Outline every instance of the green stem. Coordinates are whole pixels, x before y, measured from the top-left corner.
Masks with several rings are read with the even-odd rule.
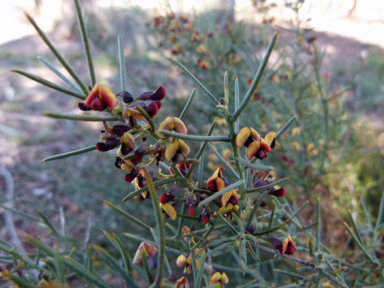
[[[51,118],[62,119],[77,121],[100,122],[109,121],[118,121],[120,120],[118,116],[117,115],[109,116],[93,116],[77,115],[73,114],[55,113],[44,113],[43,115]]]
[[[224,136],[208,136],[192,135],[184,134],[173,132],[166,130],[160,130],[159,132],[166,136],[168,136],[180,139],[194,141],[213,141],[230,142],[231,140],[231,138]]]
[[[91,146],[89,147],[88,147],[73,151],[48,157],[42,160],[41,162],[46,162],[65,158],[70,157],[81,154],[86,153],[97,149],[96,148],[95,146]]]

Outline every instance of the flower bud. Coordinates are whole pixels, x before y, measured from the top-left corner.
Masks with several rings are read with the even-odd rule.
[[[129,92],[125,91],[122,91],[117,95],[121,96],[123,102],[127,104],[131,103],[131,101],[132,103],[134,99],[133,97]]]

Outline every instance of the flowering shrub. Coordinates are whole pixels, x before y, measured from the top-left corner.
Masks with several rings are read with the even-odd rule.
[[[44,159],[43,163],[96,150],[103,152],[116,149],[115,166],[127,182],[134,182],[136,189],[124,197],[122,201],[152,201],[153,207],[151,214],[157,222],[154,228],[104,199],[105,204],[151,234],[154,239],[139,236],[135,233],[124,233],[124,237],[141,242],[133,258],[121,239],[116,234],[105,231],[103,233],[118,252],[122,261],[100,246],[91,245],[80,251],[59,234],[44,215],[39,213],[42,220],[71,251],[60,250],[57,244],[53,249],[27,233],[24,238],[39,249],[36,255],[25,255],[1,239],[0,249],[10,255],[3,258],[5,265],[1,265],[1,277],[21,287],[70,287],[74,278],[87,282],[89,286],[111,287],[113,281],[106,276],[109,267],[121,282],[120,287],[192,287],[239,287],[269,286],[288,284],[284,287],[302,286],[308,283],[323,284],[345,287],[362,284],[377,285],[383,281],[383,263],[378,258],[382,245],[380,241],[383,229],[380,218],[371,234],[361,231],[351,216],[354,233],[345,222],[345,227],[360,250],[354,252],[347,246],[341,256],[323,245],[320,233],[320,200],[317,199],[316,219],[312,222],[300,220],[298,216],[307,203],[298,209],[283,197],[290,192],[279,186],[287,182],[288,178],[277,179],[274,167],[261,164],[281,146],[277,141],[297,119],[295,115],[277,132],[261,133],[251,126],[240,129],[239,122],[244,110],[254,95],[277,38],[278,31],[273,37],[246,94],[240,104],[239,81],[235,80],[235,101],[231,104],[228,75],[224,74],[224,97],[218,99],[177,60],[177,65],[198,84],[200,90],[208,96],[206,105],[211,105],[220,112],[228,127],[226,135],[212,136],[217,120],[212,123],[207,135],[190,135],[183,119],[193,105],[195,89],[180,115],[172,115],[164,119],[157,119],[156,115],[166,97],[166,89],[161,86],[154,92],[145,92],[134,98],[127,90],[125,83],[125,68],[121,37],[118,38],[121,81],[121,91],[112,91],[107,87],[97,83],[79,3],[75,0],[92,86],[88,87],[76,74],[40,29],[31,17],[27,17],[51,50],[73,78],[76,84],[52,68],[73,90],[67,89],[22,71],[15,71],[45,85],[81,100],[77,106],[86,114],[74,115],[47,113],[49,117],[80,121],[100,121],[103,125],[99,141],[93,146]],[[204,151],[208,147],[212,148],[221,165],[205,180],[203,172]],[[210,142],[221,142],[232,151],[229,163],[213,147]],[[192,141],[201,142],[200,149],[194,154],[188,145]],[[94,264],[102,259],[103,267],[95,269]],[[90,109],[104,114],[96,116],[89,114]],[[366,257],[362,263],[358,257]]]

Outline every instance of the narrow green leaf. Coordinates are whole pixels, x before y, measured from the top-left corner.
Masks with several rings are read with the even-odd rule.
[[[297,115],[293,117],[283,126],[283,128],[276,134],[275,139],[277,140],[291,125],[296,119],[299,116]]]
[[[48,68],[53,72],[67,84],[76,91],[80,94],[82,94],[82,92],[80,88],[74,83],[70,80],[63,74],[50,63],[45,59],[43,57],[37,56],[38,60],[40,61]],[[83,95],[83,99],[85,99],[87,95]]]
[[[256,232],[252,235],[257,236],[261,236],[277,231],[282,229],[283,228],[293,220],[289,219],[287,220],[286,220],[282,223],[270,229],[264,231],[258,232]]]
[[[97,149],[96,148],[95,146],[91,146],[89,147],[88,147],[73,151],[65,153],[52,156],[48,157],[41,161],[42,162],[47,162],[51,161],[65,158],[70,157],[81,154],[86,153]]]
[[[146,256],[144,251],[140,251],[141,255],[145,270],[148,280],[149,278],[149,283],[153,283],[153,281],[154,281],[150,271],[149,264]]]
[[[174,59],[173,60],[176,64],[178,66],[197,84],[204,92],[215,104],[215,105],[219,105],[220,104],[219,102],[212,94],[191,72],[178,61]]]
[[[264,197],[267,195],[268,195],[269,191],[265,191],[259,198],[254,206],[254,207],[249,216],[247,224],[247,227],[250,227],[251,224],[255,214]]]
[[[120,118],[116,115],[110,116],[93,116],[79,115],[73,114],[55,113],[44,113],[43,115],[51,118],[62,119],[78,121],[87,121],[96,122],[101,121],[99,122],[108,121],[118,121],[119,119]]]
[[[259,165],[253,164],[245,160],[239,156],[235,158],[242,164],[249,168],[261,171],[272,171],[275,169],[271,166],[269,166]]]
[[[267,64],[270,55],[274,47],[278,33],[278,31],[276,31],[273,36],[267,48],[266,54],[263,59],[259,66],[251,85],[239,107],[230,119],[232,123],[236,122],[236,121],[248,103],[257,87],[261,79],[261,77]]]
[[[230,163],[229,163],[221,156],[219,152],[215,150],[213,146],[209,143],[208,144],[208,145],[210,149],[216,156],[225,167],[238,179],[240,179],[240,177],[235,170],[231,167]]]
[[[95,70],[94,69],[91,53],[89,43],[87,31],[85,25],[84,20],[79,2],[79,0],[75,0],[76,13],[80,28],[84,50],[89,71],[92,87],[96,84]]]
[[[65,284],[65,278],[64,273],[63,260],[62,255],[60,255],[57,244],[55,244],[54,247],[54,253],[56,264],[56,270],[59,282]]]
[[[240,98],[239,85],[238,78],[236,78],[235,83],[235,111],[237,111],[239,107],[240,103]],[[236,120],[235,125],[235,133],[237,134],[239,132],[240,128],[240,118],[239,116]]]
[[[290,180],[290,178],[284,178],[264,186],[254,188],[250,188],[246,189],[246,194],[251,193],[259,191],[262,191],[270,188],[285,182],[288,180]]]
[[[162,213],[160,208],[160,204],[156,193],[156,189],[152,177],[144,167],[141,168],[144,172],[147,183],[151,197],[153,206],[155,219],[156,219],[159,238],[158,245],[158,264],[156,278],[154,283],[149,287],[159,287],[163,276],[164,267],[165,249],[165,231],[164,222],[162,217]]]
[[[230,245],[232,244],[230,243],[226,243],[222,245],[214,249],[213,249],[206,253],[206,257],[208,257],[212,256],[221,251],[225,249]]]
[[[191,104],[192,104],[192,100],[193,101],[196,94],[197,86],[192,92],[184,108],[179,117],[182,120],[185,116],[189,109]]]
[[[120,253],[122,257],[124,265],[126,269],[127,274],[128,273],[133,270],[130,264],[127,252],[121,244],[122,244],[121,242],[117,240],[119,238],[114,234],[106,232],[108,231],[102,230],[104,234],[111,243]]]
[[[317,205],[316,214],[317,220],[316,235],[315,248],[318,253],[320,250],[320,246],[321,242],[320,238],[321,228],[320,230],[321,226],[320,228],[321,213],[320,200],[318,196],[317,201]]]
[[[384,195],[383,193],[381,200],[378,214],[377,215],[377,219],[375,227],[375,231],[377,231],[379,229],[379,225],[381,224],[384,212]]]
[[[204,170],[204,157],[202,157],[200,161],[198,172],[198,185],[200,185],[201,186],[203,182]]]
[[[224,216],[219,213],[217,213],[217,214],[222,221],[231,229],[237,234],[239,234],[239,233],[234,227]]]
[[[244,181],[240,180],[236,182],[235,183],[228,186],[218,192],[217,192],[211,196],[200,202],[198,206],[201,207],[202,207],[216,199],[221,196],[227,192],[240,186],[244,183],[242,182]]]
[[[357,225],[353,218],[351,211],[348,208],[348,214],[353,227],[355,231],[355,233],[359,242],[362,244],[363,244],[362,239],[361,239]]]
[[[42,223],[44,222],[40,219],[34,216],[30,215],[27,214],[19,211],[15,209],[8,207],[4,205],[0,204],[0,208],[1,207],[4,209],[20,215],[29,219],[34,220],[32,221],[37,221],[41,223]]]
[[[61,235],[58,232],[48,220],[39,210],[36,210],[37,214],[41,217],[44,223],[50,228],[54,235],[59,236]]]
[[[115,259],[105,250],[102,247],[94,245],[93,247],[106,261],[109,266],[119,275],[126,281],[128,286],[134,288],[140,288],[130,276],[126,273]]]
[[[378,265],[379,265],[365,249],[362,244],[354,234],[350,228],[347,223],[343,222],[344,225],[354,241],[358,246],[369,261],[373,263],[371,264]]]
[[[145,223],[128,213],[123,210],[122,209],[107,201],[102,199],[103,202],[108,206],[128,219],[136,224],[140,226],[149,232],[150,232],[151,227]]]
[[[184,222],[184,218],[182,217],[179,218],[177,233],[176,231],[176,238],[178,241],[181,237],[181,233]],[[184,201],[182,204],[181,210],[181,214],[185,213],[186,205]]]
[[[230,137],[224,136],[211,136],[195,135],[191,135],[178,133],[166,130],[160,130],[159,132],[166,136],[168,136],[185,140],[196,141],[213,141],[230,142]]]
[[[64,263],[69,269],[73,271],[77,274],[83,277],[89,281],[90,283],[94,284],[98,287],[107,288],[112,288],[109,286],[102,280],[91,273],[86,269],[79,263],[70,257],[68,256],[64,256]]]
[[[120,77],[121,87],[121,91],[126,91],[126,71],[124,53],[122,36],[120,35],[118,35],[118,41],[119,59]]]
[[[200,268],[197,274],[197,276],[195,280],[195,283],[194,288],[200,288],[201,286],[201,282],[204,270],[205,263],[206,253],[207,252],[203,251],[200,258]]]
[[[57,85],[47,80],[41,78],[30,73],[18,70],[11,70],[11,72],[14,72],[24,76],[43,85],[55,90],[66,94],[77,98],[83,100],[87,97],[84,96],[84,94],[67,89]]]
[[[84,94],[88,94],[89,93],[88,88],[81,80],[64,58],[63,58],[44,33],[37,24],[30,16],[30,15],[25,12],[26,17],[27,17],[30,22],[34,27],[42,39],[46,44],[55,56],[67,71],[73,78],[78,84],[81,88]]]
[[[150,134],[155,133],[156,129],[155,124],[153,120],[143,108],[137,105],[135,108],[139,111],[141,115],[145,118],[150,126]]]
[[[149,190],[148,185],[127,195],[122,201],[122,203],[123,203],[130,200],[131,199],[135,196],[140,194],[143,192]],[[166,184],[177,181],[176,177],[172,177],[154,182],[154,185],[157,187],[159,187]]]
[[[225,106],[228,106],[229,104],[229,96],[228,79],[228,72],[226,71],[224,75],[224,92]]]
[[[5,272],[4,275],[7,278],[12,282],[16,284],[18,287],[29,288],[37,288],[39,287],[35,285],[26,281],[25,280],[14,275],[10,272]]]

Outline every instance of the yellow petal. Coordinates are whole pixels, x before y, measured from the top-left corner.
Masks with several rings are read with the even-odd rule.
[[[260,140],[261,136],[260,135],[257,131],[252,128],[250,130],[250,134],[253,139],[256,140]]]
[[[136,149],[135,148],[135,140],[132,135],[131,133],[127,132],[125,132],[121,138],[121,142],[124,142],[127,146],[129,148],[132,150]]]
[[[114,94],[107,86],[101,85],[99,88],[99,93],[103,102],[108,105],[109,108],[112,109],[117,105],[117,100],[115,95]]]
[[[221,282],[226,284],[227,283],[229,282],[228,276],[223,272],[221,280]]]
[[[231,190],[227,192],[223,195],[222,196],[221,201],[223,206],[226,206],[228,202],[232,196],[234,190]]]
[[[181,268],[182,267],[183,267],[187,264],[187,260],[185,256],[183,255],[179,255],[176,261],[177,266]]]
[[[269,144],[267,145],[271,145],[273,141],[274,137],[275,139],[276,133],[277,132],[272,132],[268,133],[265,137],[265,141]]]
[[[172,220],[176,220],[177,214],[176,210],[175,209],[171,204],[167,203],[163,204],[162,203],[162,207],[165,212],[170,216]]]
[[[272,150],[270,146],[265,139],[261,138],[260,141],[260,147],[267,153],[268,153]]]
[[[260,141],[255,141],[251,143],[248,147],[247,152],[247,156],[249,160],[252,160],[255,155],[259,149],[260,147]]]
[[[98,84],[95,84],[95,85],[92,90],[87,97],[87,98],[84,103],[85,106],[90,107],[91,107],[91,105],[93,101],[99,94],[99,88]]]
[[[174,117],[173,119],[173,123],[174,127],[172,128],[176,131],[175,132],[183,134],[187,134],[188,131],[185,125],[182,121],[181,119]]]
[[[147,243],[144,242],[144,248],[146,252],[146,255],[149,256],[154,256],[156,253],[158,249],[154,245]]]
[[[188,155],[190,153],[190,149],[187,144],[183,141],[179,139],[178,142],[178,146],[181,151],[184,155]]]
[[[212,276],[209,281],[210,286],[211,285],[221,280],[222,275],[218,272],[217,272],[213,275]]]
[[[168,116],[159,126],[158,130],[165,130],[172,131],[173,129],[173,117]]]
[[[224,206],[219,209],[218,213],[220,213],[222,215],[227,214],[232,211],[233,207],[234,206],[230,203],[228,203],[224,208]]]
[[[177,140],[173,140],[173,141],[169,143],[165,150],[165,157],[167,161],[171,161],[172,159],[176,154],[179,148],[179,144]]]
[[[247,127],[243,127],[239,132],[236,137],[236,144],[238,148],[241,148],[245,143],[248,139],[251,134],[251,130]]]
[[[217,177],[216,182],[217,191],[220,191],[225,188],[225,184],[223,179],[222,178],[218,178]]]

